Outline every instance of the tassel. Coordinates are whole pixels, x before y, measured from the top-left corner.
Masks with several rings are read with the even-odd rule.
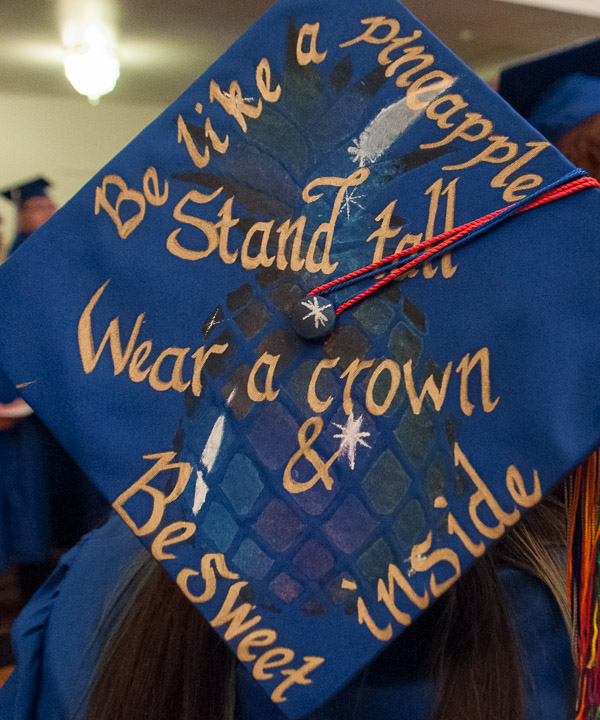
[[[600,469],[599,453],[595,452],[583,464],[578,467],[567,484],[567,498],[569,510],[569,542],[567,566],[567,591],[572,615],[576,662],[579,676],[576,712],[576,720],[600,720],[600,662],[598,642],[600,627],[600,571],[598,552],[600,532],[600,512],[599,505],[600,495],[598,474]]]

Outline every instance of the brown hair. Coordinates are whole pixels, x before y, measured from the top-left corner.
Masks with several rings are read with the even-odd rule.
[[[575,165],[585,170],[592,176],[600,181],[600,114],[596,114],[583,122],[570,131],[559,140],[557,144],[558,149]]]
[[[133,593],[100,660],[98,672],[85,715],[87,720],[164,720],[168,717],[180,720],[233,720],[235,695],[234,679],[235,659],[232,653],[161,567],[148,554],[147,559],[154,567]]]
[[[526,717],[521,661],[509,607],[496,569],[504,565],[517,566],[538,576],[551,589],[568,622],[564,561],[566,542],[566,516],[564,502],[551,495],[530,512],[487,554],[474,564],[429,612],[437,613],[436,635],[439,652],[430,658],[437,699],[434,720],[496,720],[500,717],[522,720]],[[86,720],[163,720],[168,717],[184,720],[233,720],[235,708],[235,659],[231,652],[160,566],[156,565],[133,594],[102,657],[87,709]]]
[[[565,553],[567,534],[567,516],[564,502],[555,494],[550,494],[521,520],[518,525],[506,534],[487,555],[479,559],[441,599],[439,617],[440,639],[438,656],[434,659],[437,703],[433,720],[497,720],[500,716],[514,720],[524,720],[526,712],[519,642],[514,631],[509,602],[498,576],[497,569],[504,566],[519,568],[536,576],[549,588],[557,602],[569,631],[571,626],[565,583]]]

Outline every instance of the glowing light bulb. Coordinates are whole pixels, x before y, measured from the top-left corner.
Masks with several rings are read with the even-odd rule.
[[[120,63],[105,42],[93,42],[93,34],[89,33],[86,37],[86,44],[71,52],[64,59],[65,75],[76,91],[88,97],[90,103],[95,104],[99,102],[100,97],[112,91],[116,84],[120,74]]]

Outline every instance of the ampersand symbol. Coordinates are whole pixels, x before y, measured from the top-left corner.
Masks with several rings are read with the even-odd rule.
[[[333,480],[329,474],[329,469],[335,460],[339,457],[341,450],[337,450],[326,463],[313,448],[311,447],[322,431],[323,427],[323,421],[321,417],[314,417],[309,419],[300,427],[298,434],[299,448],[289,461],[284,473],[283,480],[284,489],[293,494],[309,491],[320,479],[327,489],[332,490]],[[293,467],[303,456],[316,470],[315,475],[309,480],[305,482],[296,482],[291,475]],[[309,430],[311,434],[307,437]]]

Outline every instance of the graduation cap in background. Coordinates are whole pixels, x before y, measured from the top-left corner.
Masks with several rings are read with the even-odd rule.
[[[395,0],[335,0],[280,0],[214,65],[96,176],[0,269],[0,367],[124,519],[286,714],[295,719],[321,705],[399,634],[537,501],[600,445],[600,345],[597,231],[600,195],[570,164]],[[416,260],[407,278],[379,285],[399,263]],[[368,271],[330,284],[394,253],[406,253]],[[465,230],[443,234],[474,220]]]
[[[44,177],[40,176],[6,188],[0,191],[4,197],[15,204],[20,209],[29,199],[37,197],[47,197],[47,189],[52,185]]]
[[[537,129],[554,143],[586,119],[600,113],[600,38],[539,58],[535,58],[504,70],[500,76],[499,92],[511,105]]]

